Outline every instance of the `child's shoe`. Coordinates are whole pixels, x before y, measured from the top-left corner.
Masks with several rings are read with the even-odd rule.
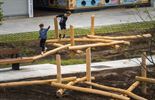
[[[42,55],[45,53],[42,51],[41,54]]]
[[[46,47],[45,46],[45,51],[43,52],[46,52],[48,48]]]

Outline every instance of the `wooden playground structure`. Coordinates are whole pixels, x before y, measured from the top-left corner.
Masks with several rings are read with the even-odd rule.
[[[24,57],[9,59],[2,59],[0,60],[0,64],[24,63],[28,62],[32,62],[35,60],[45,57],[49,55],[56,54],[56,59],[57,75],[56,79],[42,80],[26,81],[16,82],[0,83],[0,87],[2,88],[7,87],[26,86],[30,85],[47,84],[53,87],[59,88],[57,92],[56,93],[59,97],[63,96],[64,92],[68,90],[79,91],[81,92],[95,94],[110,97],[115,99],[124,100],[130,100],[131,98],[137,100],[147,100],[147,99],[137,95],[135,93],[131,92],[142,83],[142,89],[143,93],[147,93],[147,89],[146,84],[151,83],[155,84],[155,79],[147,78],[146,68],[146,53],[142,54],[141,76],[136,76],[136,80],[128,89],[124,89],[107,86],[99,84],[92,82],[96,78],[91,75],[91,48],[98,47],[113,47],[117,49],[121,48],[121,45],[130,45],[130,40],[151,38],[151,34],[136,35],[126,36],[113,37],[105,36],[101,36],[95,35],[95,30],[94,26],[95,22],[94,17],[93,15],[91,18],[91,35],[87,35],[86,37],[79,38],[75,38],[74,33],[74,28],[71,24],[70,29],[70,38],[60,39],[57,37],[59,36],[58,23],[56,18],[54,18],[55,32],[55,39],[53,39],[47,40],[47,44],[48,44],[53,46],[57,48],[48,51],[42,55],[39,55],[31,57]],[[86,53],[86,74],[85,76],[80,78],[76,77],[70,77],[62,78],[61,69],[61,56],[59,52],[64,49],[69,51],[72,52],[78,53],[82,51]],[[78,83],[80,83],[88,85],[88,87],[86,87],[74,86]],[[88,43],[88,42],[91,44],[76,45],[77,42]],[[100,89],[93,89],[93,87],[96,87]],[[65,83],[68,82],[67,84]]]

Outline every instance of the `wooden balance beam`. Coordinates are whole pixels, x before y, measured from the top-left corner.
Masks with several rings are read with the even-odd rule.
[[[0,64],[9,64],[20,63],[24,63],[33,62],[33,57],[21,57],[19,58],[6,59],[0,59]]]
[[[54,49],[46,52],[42,55],[34,56],[33,59],[35,60],[45,57],[49,55],[54,54],[59,51],[67,48],[71,45],[69,44],[67,45],[65,45]]]
[[[36,85],[49,84],[50,86],[51,82],[58,82],[58,80],[56,79],[50,79],[48,80],[42,80],[28,81],[14,82],[4,83],[0,83],[0,88],[8,87],[12,87],[23,86]],[[62,78],[61,82],[62,81],[63,82],[76,80],[78,78],[76,77],[69,77],[65,78]]]
[[[87,77],[84,77],[80,78],[75,79],[77,80],[72,81],[65,85],[72,86],[78,83],[83,82],[87,80]],[[64,93],[67,89],[59,89],[56,94],[58,97],[62,97]],[[91,77],[91,80],[94,80],[95,78],[96,77]]]
[[[115,92],[119,92],[119,93],[127,95],[135,99],[136,100],[148,100],[144,98],[137,95],[133,93],[128,91],[129,90],[119,89],[121,88],[116,88],[108,86],[101,85],[96,83],[90,82],[84,82],[87,84],[98,88],[106,90]]]
[[[100,43],[88,44],[84,45],[70,46],[69,49],[72,50],[78,50],[87,48],[92,47],[103,47],[116,45],[121,44],[128,44],[129,46],[130,42],[122,41],[114,41],[116,42],[106,43]]]
[[[104,39],[117,40],[126,40],[137,39],[150,38],[153,36],[150,34],[143,34],[141,35],[137,35],[123,36],[118,36],[114,37],[110,36],[99,36],[91,35],[87,35],[88,38],[100,39]]]
[[[136,80],[139,81],[149,83],[155,84],[155,79],[153,78],[148,78],[144,77],[136,76]]]
[[[131,100],[127,97],[119,95],[104,91],[94,89],[86,88],[75,86],[69,86],[64,84],[52,82],[51,85],[55,87],[66,89],[71,90],[78,91],[86,93],[98,94],[99,95],[106,96],[118,99],[123,100]]]
[[[71,45],[69,44],[62,46],[49,51],[48,51],[42,55],[41,54],[36,56],[30,57],[24,57],[9,59],[2,59],[0,60],[0,64],[7,64],[20,63],[24,63],[33,62],[35,60],[45,57],[49,55],[54,54],[59,51],[67,48]]]
[[[77,42],[100,42],[107,43],[116,41],[117,40],[104,39],[106,40],[102,39],[97,39],[83,38],[74,38],[74,41]],[[46,41],[46,43],[55,43],[66,42],[70,42],[71,41],[70,38],[65,38],[63,39],[51,39]]]

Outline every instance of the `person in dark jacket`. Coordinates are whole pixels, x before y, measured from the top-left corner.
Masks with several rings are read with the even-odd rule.
[[[55,17],[60,18],[59,25],[60,25],[61,33],[59,34],[59,38],[65,38],[66,28],[66,24],[68,17],[72,14],[70,13],[72,12],[68,11],[64,14],[58,15]]]
[[[47,47],[45,47],[45,43],[47,38],[47,33],[50,28],[50,26],[47,27],[49,28],[44,28],[44,24],[40,24],[39,27],[40,27],[39,34],[40,42],[40,46],[42,49],[41,53],[42,55],[45,51],[46,52]]]

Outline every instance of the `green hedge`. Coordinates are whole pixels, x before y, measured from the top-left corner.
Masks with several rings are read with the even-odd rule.
[[[4,3],[0,1],[0,23],[1,25],[3,17],[2,8],[1,9],[2,6],[1,5]]]

